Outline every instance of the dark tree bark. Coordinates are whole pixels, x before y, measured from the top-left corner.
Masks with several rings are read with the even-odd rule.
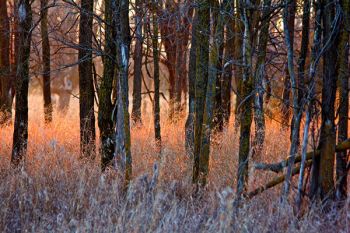
[[[194,125],[195,103],[195,90],[196,68],[196,60],[197,40],[195,35],[197,28],[197,14],[196,12],[193,18],[191,37],[191,45],[189,59],[189,64],[188,81],[189,91],[188,96],[189,94],[188,105],[188,115],[185,126],[185,142],[186,152],[191,158],[193,157],[194,143]]]
[[[225,15],[226,5],[229,1],[225,1],[220,4],[217,2],[215,6],[213,12],[214,12],[213,17],[217,17],[215,26],[213,34],[215,48],[213,48],[214,54],[211,59],[215,59],[216,64],[215,71],[216,78],[215,99],[214,110],[213,125],[213,129],[217,130],[221,132],[223,129],[224,120],[223,111],[223,102],[222,97],[223,83],[222,66],[224,46],[224,39],[225,19]]]
[[[282,95],[282,127],[284,128],[288,128],[290,119],[290,112],[291,114],[290,107],[291,103],[290,99],[291,87],[291,81],[290,72],[288,67],[288,63],[287,61],[285,68],[284,87]],[[294,26],[296,6],[296,2],[297,1],[293,0],[289,2],[287,11],[287,25],[289,33],[290,40],[291,50],[294,51]]]
[[[282,192],[282,198],[287,198],[289,194],[293,168],[296,154],[298,153],[299,141],[299,135],[300,125],[302,113],[302,108],[300,108],[298,98],[298,84],[294,70],[294,52],[293,47],[294,25],[294,19],[295,9],[290,11],[290,7],[295,8],[295,2],[291,2],[287,1],[285,3],[286,5],[284,9],[283,16],[283,21],[285,38],[285,42],[287,49],[287,55],[288,73],[291,87],[293,102],[293,117],[291,133],[291,142],[288,161],[288,166],[285,172],[286,176],[284,186]],[[293,22],[289,21],[293,18]]]
[[[255,68],[254,79],[254,85],[256,93],[254,99],[254,110],[255,132],[255,140],[254,145],[255,149],[254,155],[260,155],[263,145],[265,138],[265,121],[263,103],[264,90],[263,85],[263,80],[266,74],[265,68],[267,44],[269,36],[270,10],[271,0],[264,0],[263,5],[263,11],[261,17],[261,29],[259,34],[258,45],[257,60]]]
[[[335,152],[336,135],[335,128],[335,108],[336,84],[337,77],[336,75],[337,53],[337,34],[336,32],[339,25],[333,23],[335,16],[335,2],[328,0],[324,1],[323,28],[323,46],[325,47],[325,51],[323,55],[323,75],[322,98],[322,111],[321,126],[320,143],[319,145],[321,152],[319,168],[320,169],[319,178],[319,193],[322,200],[326,201],[334,198],[334,181],[333,179]],[[337,29],[334,31],[334,26]]]
[[[133,97],[132,112],[131,117],[135,123],[141,123],[141,109],[142,97],[141,93],[142,89],[142,48],[143,40],[142,29],[143,25],[142,8],[142,0],[135,0],[135,18],[136,36],[135,41],[136,39],[134,54],[134,67],[133,90]]]
[[[96,135],[95,130],[94,100],[94,91],[92,67],[92,42],[93,4],[94,0],[82,0],[81,3],[79,41],[79,52],[78,56],[79,60],[79,89],[80,97],[79,95],[80,117],[80,148],[82,157],[89,157],[94,158],[96,149],[95,140]]]
[[[52,114],[53,110],[51,100],[50,74],[51,72],[50,65],[51,61],[50,54],[50,45],[48,31],[48,0],[42,0],[40,1],[41,5],[41,30],[42,46],[42,50],[43,72],[43,89],[44,105],[44,109],[45,123],[49,123],[52,122]]]
[[[226,0],[226,12],[229,12],[230,17],[226,17],[226,26],[225,24],[226,30],[225,44],[224,57],[224,62],[222,85],[222,91],[221,89],[222,94],[221,99],[222,97],[222,106],[223,124],[228,124],[231,113],[231,99],[232,77],[233,73],[232,72],[233,67],[232,62],[234,55],[234,42],[235,38],[234,33],[235,29],[234,10],[234,1],[230,1]]]
[[[156,143],[158,148],[159,152],[161,151],[161,137],[160,116],[160,102],[159,104],[160,97],[159,90],[160,86],[159,73],[159,61],[158,28],[157,16],[156,12],[157,6],[157,1],[153,0],[152,0],[153,10],[152,20],[153,32],[152,38],[153,60],[153,68],[154,74],[153,72],[154,86],[154,104],[153,108],[154,114],[154,130]]]
[[[25,156],[27,148],[28,136],[28,97],[29,75],[29,68],[30,52],[31,38],[32,16],[32,12],[30,2],[29,0],[19,0],[16,6],[16,10],[18,13],[19,18],[18,25],[18,38],[19,42],[18,53],[18,60],[16,76],[16,94],[15,117],[13,140],[13,144],[11,161],[14,165],[18,165],[21,159]]]
[[[349,88],[348,90],[349,82],[349,62],[348,58],[349,54],[349,48],[350,10],[350,0],[343,0],[340,2],[343,11],[341,29],[339,42],[338,47],[338,71],[339,101],[339,112],[338,135],[338,143],[342,142],[348,138],[348,127],[349,95]],[[346,151],[342,152],[338,152],[336,156],[336,196],[338,200],[345,200],[347,196],[347,174],[348,172],[346,167],[347,165],[347,152]]]
[[[9,123],[11,121],[12,113],[12,96],[11,92],[12,80],[10,66],[10,32],[9,19],[7,9],[7,0],[0,0],[0,127],[5,124]]]
[[[99,89],[98,125],[100,130],[101,150],[101,167],[103,171],[107,165],[111,163],[114,155],[115,142],[114,127],[114,123],[112,118],[113,112],[113,105],[111,100],[113,88],[113,84],[115,73],[115,69],[116,47],[114,41],[115,36],[115,32],[114,28],[116,19],[113,19],[112,10],[112,0],[105,0],[105,18],[106,22],[105,27],[106,32],[105,33],[106,39],[105,37],[104,64],[103,75]]]
[[[195,91],[195,107],[194,130],[194,153],[193,176],[193,183],[198,184],[204,185],[203,183],[201,184],[201,171],[200,164],[202,132],[203,121],[205,101],[206,95],[208,76],[209,53],[210,19],[210,1],[206,0],[197,0],[198,20],[198,24],[196,27],[196,34],[195,32],[197,46],[196,47],[196,68]]]

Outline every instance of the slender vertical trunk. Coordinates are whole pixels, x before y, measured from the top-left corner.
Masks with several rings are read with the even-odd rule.
[[[239,152],[238,164],[237,179],[237,194],[239,197],[246,192],[248,179],[248,163],[250,151],[250,137],[252,118],[252,100],[253,82],[251,73],[252,63],[252,39],[251,34],[253,17],[252,13],[248,8],[249,3],[245,0],[240,0],[238,8],[239,8],[240,16],[243,23],[244,28],[244,32],[243,37],[241,48],[242,48],[242,63],[243,69],[242,76],[241,97],[239,113],[240,127]]]
[[[117,55],[118,77],[118,88],[117,109],[116,140],[116,149],[117,165],[121,165],[122,169],[124,172],[125,187],[127,187],[131,179],[132,173],[131,141],[130,134],[130,123],[128,106],[129,108],[128,91],[128,73],[129,53],[131,36],[130,38],[129,11],[129,0],[113,0],[112,5],[114,2],[114,16],[116,19],[116,45]]]
[[[188,115],[185,126],[185,141],[186,153],[191,157],[193,156],[194,144],[194,125],[195,103],[195,90],[196,68],[196,61],[197,39],[195,34],[197,29],[196,30],[197,24],[197,10],[193,18],[191,38],[191,45],[189,59],[188,83],[189,89],[188,100],[189,98],[188,105]]]
[[[225,17],[225,12],[226,8],[225,5],[228,1],[225,1],[219,5],[219,2],[217,5],[218,9],[217,10],[217,21],[213,37],[214,37],[214,47],[212,51],[217,54],[212,55],[212,59],[215,59],[216,64],[215,71],[216,79],[215,97],[214,112],[213,125],[213,129],[220,131],[222,131],[224,122],[223,109],[222,92],[223,86],[222,65],[222,61],[224,46],[224,39]]]
[[[116,49],[114,41],[115,36],[115,32],[114,28],[116,19],[113,19],[112,10],[112,0],[105,0],[105,22],[106,20],[105,29],[105,41],[104,58],[103,75],[99,89],[99,93],[98,124],[100,131],[100,136],[101,146],[100,150],[101,156],[101,167],[103,171],[109,163],[110,164],[113,158],[114,154],[115,141],[114,130],[114,123],[112,119],[113,111],[113,105],[111,100],[113,88],[113,83],[115,75],[115,65]]]
[[[12,80],[10,66],[10,56],[9,58],[10,50],[10,32],[9,19],[7,9],[7,0],[0,0],[0,126],[7,123],[11,121],[12,113],[12,101],[11,86]]]
[[[316,59],[320,57],[320,53],[322,42],[321,43],[322,32],[322,28],[321,26],[323,14],[323,4],[321,0],[317,0],[319,1],[315,1],[314,6],[316,14],[315,19],[315,31],[313,41],[313,46],[311,52],[311,59],[312,59],[309,70],[309,76],[311,80],[315,77],[317,65],[318,65],[318,60]],[[312,159],[311,177],[310,184],[310,198],[314,200],[318,191],[319,183],[319,168],[320,160],[319,156],[315,157],[315,155]]]
[[[286,5],[284,9],[283,21],[285,36],[285,41],[287,49],[288,75],[289,74],[292,91],[293,105],[293,126],[291,132],[291,143],[289,155],[288,160],[288,164],[287,168],[285,172],[286,177],[282,193],[282,197],[285,198],[288,196],[290,190],[290,186],[294,164],[295,157],[298,151],[299,139],[299,133],[302,111],[299,105],[297,95],[298,85],[295,74],[294,69],[294,62],[293,39],[294,26],[292,27],[290,26],[294,25],[294,17],[290,15],[295,14],[295,10],[289,10],[290,7],[295,8],[295,2],[289,3],[289,1],[287,0]],[[292,24],[289,20],[293,19]]]
[[[350,21],[350,0],[342,0],[341,5],[343,12],[342,16],[343,18],[341,29],[339,42],[338,47],[338,72],[339,100],[339,112],[338,135],[338,143],[340,143],[348,138],[348,126],[349,96],[348,90],[349,82],[349,62],[348,58],[349,54],[349,37]],[[347,152],[345,151],[343,152],[338,152],[336,156],[336,195],[338,200],[342,200],[346,199],[347,195]]]
[[[235,65],[233,66],[234,70],[234,80],[236,84],[236,93],[235,114],[235,125],[236,129],[239,125],[240,120],[240,111],[238,107],[240,106],[240,101],[243,99],[241,95],[242,89],[242,83],[243,69],[241,63],[242,65],[242,43],[244,26],[242,21],[241,18],[241,13],[238,9],[235,16],[235,18],[234,45],[236,49],[234,55],[234,61],[235,61],[240,65]],[[239,1],[236,2],[239,3]]]
[[[289,124],[291,110],[290,112],[290,105],[293,105],[290,100],[290,95],[292,86],[291,81],[291,76],[288,61],[285,67],[284,87],[282,97],[282,127],[287,128]],[[285,24],[284,28],[285,28],[289,31],[288,37],[290,38],[290,42],[289,43],[291,47],[290,50],[293,51],[294,49],[294,26],[296,6],[296,2],[297,1],[294,0],[290,1],[286,1],[287,6],[289,7],[285,7],[285,11],[286,17],[284,24]],[[285,36],[287,36],[286,33],[285,31]],[[292,136],[293,132],[291,132]],[[294,108],[293,111],[295,110]]]
[[[43,87],[44,107],[45,123],[50,123],[52,120],[52,114],[53,110],[51,100],[50,76],[50,46],[48,32],[48,17],[47,19],[48,11],[48,1],[46,0],[41,0],[41,28],[42,46],[42,50],[43,72]]]
[[[156,10],[157,8],[157,1],[153,0],[152,0],[153,8],[152,22],[153,30],[152,40],[153,58],[153,68],[154,74],[153,72],[154,86],[154,105],[153,109],[154,113],[154,130],[156,143],[159,151],[161,151],[161,137],[160,116],[160,107],[159,98],[160,100],[159,91],[160,82],[159,77],[159,51],[158,46],[159,48],[158,41],[158,26]]]
[[[93,4],[94,0],[82,0],[81,3],[79,41],[79,51],[78,55],[79,61],[79,95],[80,117],[80,144],[81,156],[83,157],[87,156],[93,158],[95,157],[96,144],[95,146],[95,126],[94,103],[94,90],[92,70],[92,42]]]
[[[197,0],[198,20],[198,24],[196,27],[196,32],[195,36],[197,37],[196,56],[196,69],[195,92],[195,107],[194,130],[194,152],[193,177],[193,183],[199,184],[200,180],[201,173],[200,166],[200,154],[201,150],[202,130],[203,120],[205,101],[207,86],[208,75],[209,53],[210,19],[210,1],[206,0]]]
[[[18,37],[19,42],[18,53],[18,62],[16,76],[16,94],[15,117],[13,140],[13,144],[11,161],[14,165],[18,165],[21,159],[25,156],[27,148],[28,136],[28,97],[29,75],[29,68],[30,52],[31,38],[32,16],[32,12],[30,2],[29,0],[19,0],[16,6],[16,10],[19,14]]]
[[[142,0],[135,0],[135,25],[136,29],[135,33],[136,39],[134,55],[134,67],[133,90],[133,94],[132,115],[131,113],[132,118],[135,123],[141,123],[141,107],[142,97],[141,93],[142,89],[142,47],[143,41],[142,28],[143,24],[142,13]]]
[[[267,45],[269,34],[269,21],[270,23],[269,16],[270,12],[271,0],[265,0],[263,4],[263,12],[261,18],[265,20],[261,22],[262,24],[261,29],[259,35],[258,44],[257,61],[255,69],[254,78],[254,84],[256,93],[254,99],[254,110],[255,132],[255,140],[254,144],[255,148],[255,152],[254,155],[260,155],[263,145],[265,138],[265,121],[263,103],[264,90],[263,85],[263,80],[266,74],[265,69],[266,53]]]
[[[233,66],[232,64],[232,60],[234,56],[234,37],[235,39],[234,33],[235,29],[234,10],[234,1],[225,0],[226,2],[225,8],[227,13],[229,12],[230,17],[226,17],[225,22],[226,20],[226,26],[225,24],[226,30],[225,44],[224,57],[224,61],[222,87],[222,104],[223,124],[228,124],[231,112],[231,101],[232,75],[232,70]]]

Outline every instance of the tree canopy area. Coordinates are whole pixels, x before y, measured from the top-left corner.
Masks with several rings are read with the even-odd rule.
[[[122,0],[0,0],[0,231],[9,232],[33,231],[112,232],[350,232],[350,203],[348,184],[348,173],[350,168],[349,107],[349,85],[350,0]]]

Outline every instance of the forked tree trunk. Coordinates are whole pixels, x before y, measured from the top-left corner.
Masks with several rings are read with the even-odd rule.
[[[30,0],[19,0],[16,6],[16,10],[19,16],[18,34],[19,38],[18,57],[18,62],[16,76],[16,94],[15,117],[13,140],[13,144],[11,161],[14,165],[18,165],[21,159],[25,156],[27,148],[28,136],[28,98],[29,74],[30,47],[31,43],[32,12],[30,2]]]
[[[286,5],[284,9],[283,20],[285,38],[285,42],[287,49],[288,75],[289,73],[293,102],[293,118],[291,134],[291,142],[288,161],[288,166],[285,172],[286,176],[284,186],[282,192],[282,197],[284,198],[288,197],[292,175],[295,157],[298,152],[299,140],[299,132],[302,113],[302,110],[299,105],[298,98],[298,85],[295,74],[294,69],[294,53],[293,48],[294,22],[294,18],[291,14],[295,14],[295,10],[291,10],[288,8],[292,7],[293,8],[296,3],[294,2],[291,3],[287,0],[285,3]],[[290,22],[291,18],[293,21],[292,23]]]
[[[79,34],[79,51],[78,55],[79,61],[79,95],[80,117],[80,148],[82,157],[87,157],[94,158],[96,149],[95,140],[95,126],[94,103],[94,89],[92,69],[92,42],[93,4],[94,0],[82,0],[81,2]]]
[[[49,123],[52,122],[52,114],[53,110],[51,100],[50,74],[51,70],[50,69],[51,58],[50,57],[50,45],[48,31],[48,0],[41,0],[41,30],[42,46],[42,50],[43,72],[43,87],[44,107],[44,111],[45,123]]]

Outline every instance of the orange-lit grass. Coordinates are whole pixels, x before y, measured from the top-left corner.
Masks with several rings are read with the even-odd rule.
[[[350,220],[349,203],[337,214],[322,215],[316,207],[300,219],[293,217],[292,207],[287,205],[282,207],[278,198],[280,187],[270,190],[240,207],[238,212],[232,205],[236,180],[239,136],[235,130],[232,122],[222,134],[214,136],[210,158],[210,170],[206,195],[200,200],[191,198],[191,180],[192,160],[184,152],[184,127],[185,119],[180,119],[175,123],[171,123],[166,120],[166,112],[162,113],[162,159],[158,158],[154,144],[152,116],[143,116],[143,126],[132,126],[133,183],[127,195],[122,195],[116,174],[113,169],[101,175],[98,156],[94,162],[79,161],[79,135],[78,102],[74,98],[66,117],[55,113],[53,123],[47,127],[43,123],[42,104],[41,97],[31,95],[30,100],[28,152],[23,167],[19,170],[10,169],[10,161],[13,127],[0,128],[0,231],[13,231],[19,229],[32,231],[143,232],[300,232],[348,232]],[[261,158],[255,160],[270,162],[279,161],[287,156],[289,147],[288,132],[282,131],[278,123],[267,121],[266,142]],[[273,173],[250,170],[249,190],[273,178]],[[159,169],[159,178],[153,177],[153,166],[157,161]]]

